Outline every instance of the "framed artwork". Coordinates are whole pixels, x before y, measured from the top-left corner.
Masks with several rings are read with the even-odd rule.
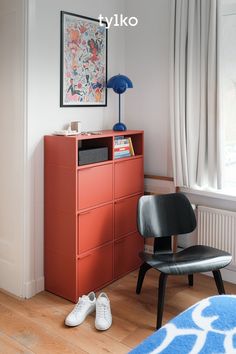
[[[107,75],[107,23],[103,22],[104,26],[100,25],[99,20],[66,12],[61,11],[61,59],[60,82],[60,107],[67,107],[102,106],[107,106],[107,91],[106,87]]]

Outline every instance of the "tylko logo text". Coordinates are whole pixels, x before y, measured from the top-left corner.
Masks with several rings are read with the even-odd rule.
[[[115,14],[109,18],[105,16],[101,16],[103,15],[101,13],[98,17],[100,25],[100,26],[104,26],[109,29],[111,26],[112,25],[116,27],[121,27],[126,26],[126,27],[130,26],[133,27],[137,25],[138,23],[138,18],[133,16],[131,17],[126,16],[125,18],[123,14],[117,15],[119,14]],[[107,25],[103,22],[101,21],[106,21],[107,23]]]

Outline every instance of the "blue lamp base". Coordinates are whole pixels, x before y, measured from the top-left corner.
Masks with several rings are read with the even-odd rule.
[[[124,123],[119,122],[117,123],[113,126],[113,131],[126,131],[127,129]]]

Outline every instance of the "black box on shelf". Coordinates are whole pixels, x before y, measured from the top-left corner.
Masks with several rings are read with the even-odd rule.
[[[78,163],[79,165],[83,165],[95,163],[105,161],[109,160],[108,159],[108,147],[100,147],[96,148],[82,148],[78,150],[79,159]]]

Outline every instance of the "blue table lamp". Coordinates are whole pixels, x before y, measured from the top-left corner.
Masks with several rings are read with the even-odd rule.
[[[110,78],[107,83],[107,88],[112,88],[118,95],[119,93],[119,122],[114,125],[113,128],[114,131],[124,131],[127,129],[124,123],[121,123],[121,94],[125,92],[127,88],[133,88],[133,86],[132,82],[127,76],[119,74],[120,75],[116,75]]]

